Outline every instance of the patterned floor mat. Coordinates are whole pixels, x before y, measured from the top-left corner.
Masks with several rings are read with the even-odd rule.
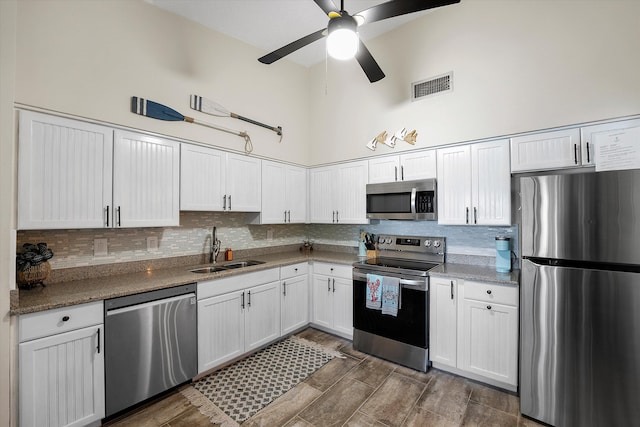
[[[271,402],[295,386],[325,364],[335,357],[341,357],[339,352],[328,349],[310,341],[293,336],[276,343],[259,352],[199,380],[182,392],[203,414],[210,417],[212,422],[223,425],[232,425],[245,421]],[[220,409],[225,415],[221,414]]]

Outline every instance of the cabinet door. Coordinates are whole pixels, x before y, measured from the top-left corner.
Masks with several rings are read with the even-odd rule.
[[[310,171],[309,176],[310,179],[309,192],[310,197],[309,202],[309,215],[311,223],[333,223],[335,219],[335,214],[333,186],[333,177],[334,169],[327,167],[322,168],[315,168]]]
[[[323,275],[313,275],[312,292],[312,321],[319,326],[327,328],[332,328],[333,309],[332,306],[332,296],[331,277]]]
[[[470,147],[468,146],[459,146],[442,149],[437,150],[437,174],[438,186],[437,190],[438,220],[438,224],[453,225],[469,224],[471,217],[471,170]]]
[[[281,335],[285,335],[294,331],[308,324],[309,320],[309,308],[308,275],[302,275],[283,280],[281,283]]]
[[[287,220],[286,212],[287,208],[286,203],[286,178],[287,180],[286,166],[282,164],[268,161],[263,161],[262,168],[262,198],[261,223],[266,224],[276,224],[285,223]]]
[[[211,148],[182,143],[181,147],[180,190],[180,209],[187,211],[223,211],[223,199],[225,189],[226,165],[226,153]]]
[[[457,280],[434,277],[430,279],[430,359],[441,364],[456,367],[457,349],[456,343],[457,339]]]
[[[470,220],[471,224],[492,225],[511,225],[511,179],[509,161],[509,140],[500,140],[471,145],[472,201],[473,210]]]
[[[280,337],[280,298],[279,293],[280,283],[278,281],[254,287],[245,291],[246,308],[245,313],[245,352],[259,347]]]
[[[640,128],[640,119],[634,119],[630,120],[627,120],[596,125],[584,127],[580,129],[581,142],[582,164],[585,165],[595,165],[595,148],[596,144],[600,138],[605,138],[611,133],[636,128]]]
[[[245,155],[229,154],[227,156],[227,178],[226,182],[227,210],[231,211],[250,212],[260,212],[261,208],[261,195],[262,191],[261,180],[261,160]]]
[[[461,348],[462,369],[480,375],[513,385],[517,385],[518,335],[518,311],[516,307],[465,299],[462,309],[463,318]]]
[[[340,335],[350,339],[353,337],[353,285],[351,280],[340,278],[332,278],[332,299],[331,303],[333,310],[333,330]]]
[[[18,163],[18,229],[103,228],[106,224],[106,208],[111,204],[112,192],[112,175],[113,131],[106,127],[32,112],[20,111]]]
[[[379,183],[394,182],[400,180],[400,165],[398,156],[393,156],[389,157],[385,157],[370,159],[368,165],[368,183]]]
[[[286,198],[287,222],[292,223],[303,223],[307,222],[307,207],[308,203],[307,194],[307,169],[293,166],[288,166],[286,170]]]
[[[436,178],[437,174],[436,161],[436,150],[428,150],[415,153],[404,154],[400,156],[400,179],[406,181],[424,179]]]
[[[116,227],[146,227],[175,226],[179,225],[179,208],[180,146],[178,142],[125,131],[114,131],[114,178],[113,191],[114,221]]]
[[[30,341],[19,344],[20,361],[19,372],[19,384],[20,426],[84,426],[93,422],[98,422],[105,416],[104,391],[104,364],[103,325],[94,326]]]
[[[347,224],[366,224],[369,222],[366,216],[366,186],[368,179],[368,163],[365,161],[359,161],[337,166],[337,172],[334,176],[334,183],[333,187],[337,197],[335,222]]]
[[[580,146],[580,132],[578,128],[558,131],[548,132],[511,138],[511,173],[519,172],[563,168],[580,166],[581,159]]]
[[[238,291],[198,301],[198,372],[202,373],[217,366],[226,361],[236,358],[244,353],[244,304],[246,304],[243,291]]]

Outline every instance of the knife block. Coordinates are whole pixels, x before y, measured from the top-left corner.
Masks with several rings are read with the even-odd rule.
[[[377,258],[378,254],[378,251],[376,250],[368,250],[367,249],[366,254],[367,259],[373,258]]]

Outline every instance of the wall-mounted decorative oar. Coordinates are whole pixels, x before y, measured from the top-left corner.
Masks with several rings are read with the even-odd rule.
[[[215,116],[224,117],[231,117],[256,125],[269,129],[277,133],[281,137],[280,142],[282,139],[282,127],[280,126],[274,127],[239,115],[229,111],[219,104],[213,101],[197,95],[191,95],[190,101],[191,109]]]
[[[236,135],[242,137],[245,141],[245,152],[248,154],[252,152],[253,146],[250,138],[247,132],[230,129],[204,122],[199,121],[191,117],[185,116],[177,111],[156,102],[134,96],[131,99],[131,112],[141,115],[161,120],[170,121],[183,121],[196,124]]]

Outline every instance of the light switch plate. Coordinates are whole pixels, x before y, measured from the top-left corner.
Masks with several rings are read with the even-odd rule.
[[[104,256],[108,255],[108,239],[106,238],[101,238],[99,239],[94,239],[94,256]]]
[[[158,237],[156,236],[150,236],[152,237],[147,237],[147,251],[157,251],[158,249]]]

